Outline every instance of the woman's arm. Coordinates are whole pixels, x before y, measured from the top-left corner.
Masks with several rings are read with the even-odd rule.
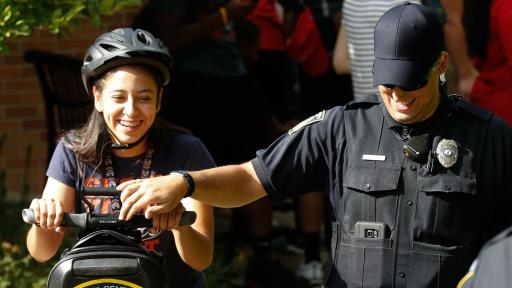
[[[38,261],[43,262],[48,260],[55,255],[61,244],[64,236],[64,231],[60,225],[62,221],[64,212],[72,212],[74,208],[75,194],[75,189],[54,179],[49,177],[41,198],[42,199],[34,199],[29,207],[35,211],[36,219],[39,223],[40,227],[33,225],[29,231],[27,237],[27,247],[32,257]]]
[[[211,263],[213,258],[214,238],[213,213],[213,208],[210,206],[193,199],[188,198],[181,201],[186,210],[195,211],[197,215],[195,223],[190,226],[180,226],[171,230],[174,236],[177,249],[183,261],[188,265],[196,270],[201,271],[207,268]]]

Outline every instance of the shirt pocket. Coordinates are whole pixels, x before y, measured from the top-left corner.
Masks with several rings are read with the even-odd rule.
[[[395,227],[398,205],[398,188],[401,170],[401,166],[387,166],[367,167],[355,166],[346,170],[343,179],[343,194],[341,198],[342,204],[342,227],[345,233],[354,235],[355,229],[355,223],[359,221],[380,222],[386,224],[390,234]]]
[[[414,223],[414,241],[434,244],[446,246],[463,246],[462,239],[471,239],[473,230],[472,226],[478,223],[477,215],[478,203],[476,195],[476,175],[473,173],[461,173],[460,175],[446,174],[428,175],[428,173],[420,173],[418,177],[418,198]]]

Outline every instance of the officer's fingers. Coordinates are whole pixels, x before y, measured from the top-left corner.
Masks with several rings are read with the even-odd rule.
[[[127,220],[132,219],[130,218],[145,206],[146,205],[140,205],[139,200],[144,196],[144,192],[137,190],[130,194],[131,195],[123,200],[122,201],[122,205],[119,216],[119,219],[123,220]]]
[[[145,212],[145,216],[148,220],[149,219],[163,213],[168,213],[168,212],[163,205],[152,205],[147,208]]]
[[[149,201],[147,195],[143,194],[145,193],[141,191],[135,193],[126,200],[129,202],[130,209],[127,212],[126,216],[126,220],[130,219],[136,214],[143,209],[148,206]]]
[[[124,182],[116,187],[117,191],[122,191],[120,197],[121,201],[123,202],[134,193],[137,192],[140,186],[141,181],[142,180],[139,179],[135,180],[131,180]]]

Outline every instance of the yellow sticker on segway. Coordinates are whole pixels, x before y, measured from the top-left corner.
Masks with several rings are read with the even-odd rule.
[[[110,288],[143,288],[143,287],[133,283],[127,281],[115,279],[105,278],[103,279],[97,279],[85,282],[74,287],[75,288],[103,288],[107,287]]]

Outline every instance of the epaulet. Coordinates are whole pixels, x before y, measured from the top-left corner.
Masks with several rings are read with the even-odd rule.
[[[470,103],[463,99],[460,95],[453,94],[449,96],[453,104],[454,102],[454,107],[458,110],[462,110],[475,116],[485,121],[487,121],[492,115],[492,113],[484,109]]]
[[[368,94],[368,95],[361,97],[357,97],[357,99],[355,99],[349,102],[345,105],[345,109],[357,108],[363,106],[371,105],[380,104],[380,96],[379,96],[375,94]]]

